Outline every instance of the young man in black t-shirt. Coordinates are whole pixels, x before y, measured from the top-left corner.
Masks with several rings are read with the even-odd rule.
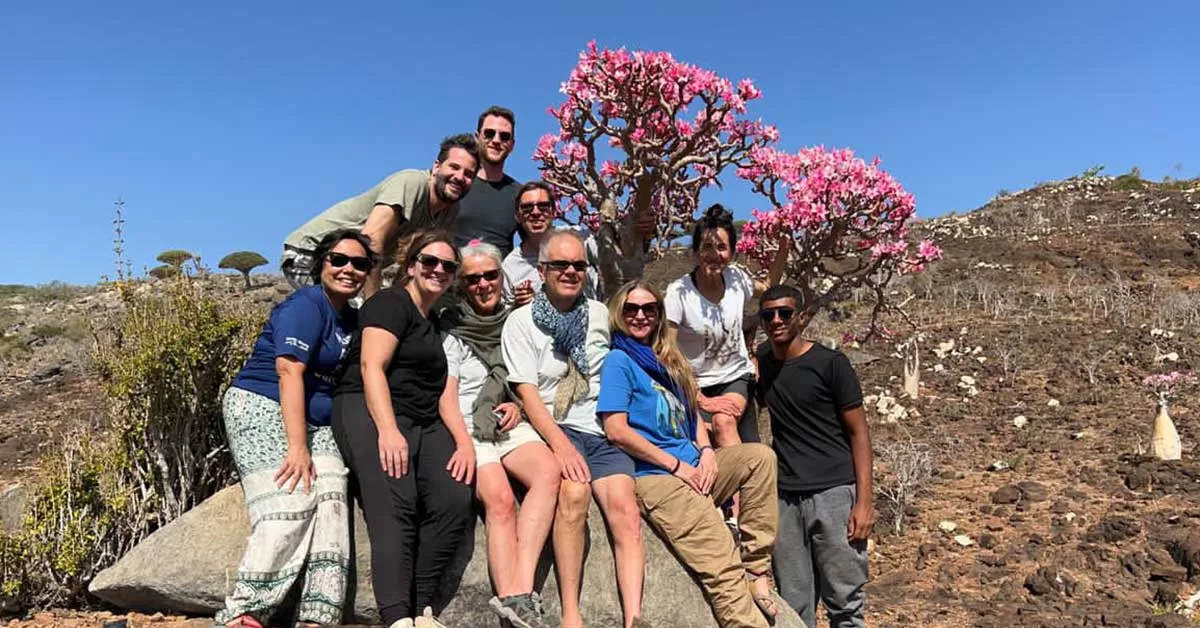
[[[766,290],[760,298],[760,317],[769,341],[758,349],[759,382],[756,395],[769,411],[775,452],[779,463],[778,481],[780,520],[773,562],[782,597],[797,611],[808,626],[816,626],[815,608],[818,595],[826,610],[831,628],[864,628],[864,586],[869,576],[866,543],[872,524],[872,454],[861,389],[856,374],[845,355],[800,337],[804,322],[798,312],[802,297],[795,287],[779,285]]]

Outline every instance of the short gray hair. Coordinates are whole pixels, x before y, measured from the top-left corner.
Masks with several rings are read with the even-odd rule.
[[[470,257],[477,256],[487,257],[495,262],[499,269],[503,263],[503,256],[499,248],[487,242],[477,241],[460,248],[460,256],[463,261]]]
[[[586,257],[587,248],[585,239],[577,230],[566,228],[556,228],[545,233],[540,242],[538,256],[539,263],[545,261],[551,244],[555,240],[562,237],[570,237],[577,241],[584,252]]]

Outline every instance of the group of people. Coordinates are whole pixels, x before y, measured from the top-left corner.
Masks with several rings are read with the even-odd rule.
[[[582,627],[581,598],[588,509],[595,499],[612,540],[624,628],[649,625],[641,616],[644,571],[643,518],[697,579],[720,627],[771,626],[777,613],[774,590],[814,628],[816,600],[821,600],[833,626],[863,626],[866,545],[871,523],[871,448],[858,380],[845,355],[803,339],[802,294],[779,281],[791,243],[785,243],[762,281],[732,263],[738,235],[730,214],[717,204],[705,213],[692,234],[696,268],[661,291],[642,280],[606,287],[598,276],[596,239],[582,229],[555,228],[556,192],[542,181],[520,184],[503,171],[515,144],[513,112],[494,106],[479,116],[476,133],[446,137],[430,170],[400,170],[363,194],[336,204],[288,237],[280,269],[297,290],[272,310],[248,360],[224,396],[225,430],[244,491],[252,528],[236,583],[216,621],[226,626],[262,626],[299,585],[296,626],[336,625],[341,620],[351,559],[349,498],[361,504],[371,544],[372,586],[381,618],[391,628],[442,628],[434,610],[449,569],[481,505],[486,528],[487,561],[495,594],[488,606],[516,628]],[[552,543],[562,617],[546,618],[534,581],[545,541]],[[773,447],[744,439],[755,399],[770,411]],[[742,313],[753,300],[768,341],[753,354]],[[652,236],[652,217],[634,216],[643,239]],[[395,278],[389,287],[382,270],[394,260]]]

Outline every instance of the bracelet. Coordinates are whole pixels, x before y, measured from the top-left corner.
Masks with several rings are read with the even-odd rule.
[[[673,474],[677,472],[681,464],[681,460],[677,458],[676,457],[674,466],[669,473]]]
[[[701,456],[705,450],[715,451],[714,448],[710,445],[706,445],[699,448],[698,452]]]

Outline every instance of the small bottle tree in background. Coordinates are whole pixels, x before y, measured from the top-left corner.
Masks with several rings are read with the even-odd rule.
[[[259,253],[251,251],[238,251],[225,256],[219,261],[218,268],[222,269],[235,270],[242,273],[245,281],[245,291],[251,288],[250,272],[255,268],[269,264],[269,261]]]
[[[1179,460],[1182,456],[1182,446],[1180,438],[1168,411],[1168,404],[1181,389],[1197,383],[1197,377],[1191,373],[1171,372],[1172,373],[1150,375],[1143,379],[1143,385],[1150,389],[1153,398],[1157,405],[1157,413],[1154,421],[1151,442],[1151,453],[1160,460]]]

